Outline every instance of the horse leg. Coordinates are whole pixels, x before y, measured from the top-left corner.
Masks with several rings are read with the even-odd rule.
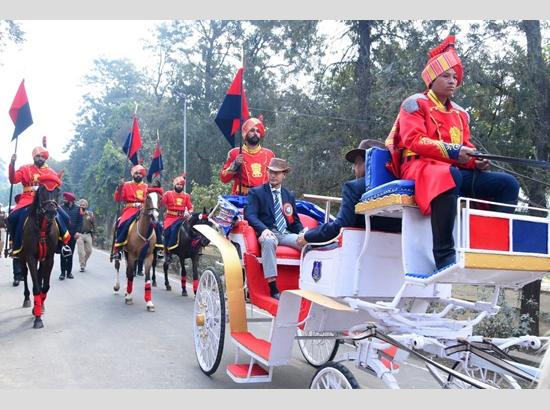
[[[155,307],[152,301],[152,294],[151,287],[150,272],[152,264],[153,259],[153,255],[151,254],[145,258],[144,265],[145,282],[144,293],[144,297],[146,304],[147,311],[153,312],[155,311]]]
[[[199,263],[201,254],[199,248],[199,251],[193,255],[191,259],[192,263],[193,288],[193,291],[195,295],[196,295],[199,283],[199,273],[198,271],[199,267]]]
[[[127,260],[126,274],[127,278],[127,287],[125,297],[125,304],[133,304],[132,295],[133,287],[134,271],[136,267],[136,261],[133,256],[129,254]]]
[[[37,261],[32,255],[29,259],[28,264],[33,284],[33,295],[34,303],[33,312],[32,312],[35,317],[33,328],[38,329],[44,326],[41,318],[42,314],[42,308],[41,287],[39,281],[40,279],[38,274],[37,265]]]
[[[187,289],[186,291],[187,273],[185,267],[185,259],[183,256],[179,256],[180,263],[181,267],[180,275],[181,279],[182,292],[182,296],[188,296]]]
[[[50,288],[50,282],[51,272],[53,268],[54,260],[54,254],[50,255],[40,265],[39,273],[41,278],[41,291],[40,295],[42,300],[42,307],[43,313],[45,310],[45,301],[47,297],[47,294]]]
[[[153,253],[152,272],[152,285],[153,287],[157,287],[156,276],[156,272],[157,254],[157,250],[156,247]]]
[[[171,291],[171,285],[169,284],[168,275],[169,263],[165,261],[163,264],[164,277],[164,281],[165,287],[167,291]]]
[[[21,274],[23,278],[24,284],[24,301],[22,306],[23,308],[27,308],[31,306],[30,295],[30,293],[28,285],[28,269],[25,261],[21,259],[20,258],[21,268]]]
[[[120,268],[120,260],[116,258],[115,262],[116,276],[115,283],[113,287],[114,292],[118,292],[120,288],[119,272]]]

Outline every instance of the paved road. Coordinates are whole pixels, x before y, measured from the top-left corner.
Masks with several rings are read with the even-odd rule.
[[[157,312],[147,312],[143,298],[143,277],[137,277],[134,294],[134,305],[124,305],[123,291],[116,295],[113,291],[114,272],[105,252],[95,250],[85,273],[74,272],[75,279],[58,281],[59,266],[57,257],[52,276],[52,283],[46,304],[47,310],[43,318],[45,327],[39,330],[32,329],[31,309],[22,308],[22,285],[16,288],[11,285],[11,260],[0,258],[0,348],[2,353],[0,363],[0,388],[114,388],[118,389],[242,388],[307,388],[315,370],[306,364],[297,347],[289,366],[275,369],[272,384],[236,385],[225,373],[225,367],[234,357],[234,347],[226,342],[222,363],[213,377],[204,376],[196,363],[192,335],[193,296],[185,298],[179,295],[177,277],[172,279],[173,290],[169,293],[162,288],[153,288],[153,299]],[[428,388],[437,386],[425,370],[420,368],[418,362],[403,367],[398,379],[402,387]],[[353,369],[362,387],[378,388],[385,387],[380,381]],[[267,324],[255,323],[251,328],[260,336],[268,334]]]

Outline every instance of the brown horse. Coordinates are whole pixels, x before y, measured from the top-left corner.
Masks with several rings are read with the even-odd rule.
[[[123,248],[126,259],[126,269],[127,285],[125,299],[125,304],[132,304],[133,280],[136,274],[138,261],[142,260],[144,264],[145,276],[145,299],[147,310],[152,311],[156,310],[152,302],[151,289],[150,271],[153,260],[153,253],[157,239],[151,222],[158,218],[158,212],[159,194],[155,192],[149,192],[146,197],[145,206],[140,209],[136,219],[131,225],[128,232],[128,239],[127,244]],[[120,288],[119,276],[120,260],[115,260],[116,277],[116,281],[113,288],[116,293]]]
[[[44,309],[44,305],[50,285],[50,277],[54,262],[54,257],[60,233],[55,218],[58,206],[59,185],[40,184],[33,202],[28,209],[27,219],[24,226],[23,233],[22,249],[19,255],[24,283],[24,299],[23,307],[30,307],[29,292],[27,280],[27,272],[30,271],[32,283],[34,301],[33,314],[35,318],[33,328],[40,328],[44,326],[41,318]]]

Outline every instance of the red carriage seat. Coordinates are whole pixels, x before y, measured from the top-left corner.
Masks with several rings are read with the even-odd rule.
[[[246,249],[243,255],[243,259],[251,303],[275,315],[277,311],[278,301],[270,296],[269,288],[263,274],[263,268],[259,259],[261,256],[261,249],[254,230],[246,221],[239,221],[233,232],[243,233]],[[279,290],[298,289],[299,273],[300,251],[286,246],[278,246],[276,250],[277,262],[277,286]],[[311,229],[317,226],[318,222],[313,218],[307,215],[299,214],[300,219],[304,227]]]

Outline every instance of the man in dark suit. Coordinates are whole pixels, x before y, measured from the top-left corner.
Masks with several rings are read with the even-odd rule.
[[[343,227],[348,227],[365,228],[365,215],[355,214],[355,205],[360,201],[361,197],[366,191],[365,174],[365,158],[366,150],[372,147],[385,148],[383,143],[376,140],[366,139],[360,142],[358,148],[348,151],[345,156],[346,160],[353,163],[353,168],[356,179],[344,183],[342,190],[342,202],[339,211],[335,220],[324,224],[299,235],[298,242],[302,247],[309,243],[319,243],[328,241],[336,237]],[[371,218],[371,228],[375,230],[382,230],[388,232],[400,232],[401,228],[399,219],[375,216]]]
[[[278,299],[280,295],[275,281],[277,273],[275,250],[278,244],[295,248],[299,250],[301,246],[297,243],[298,234],[304,230],[296,210],[294,194],[281,186],[289,170],[286,159],[272,158],[267,168],[269,182],[258,187],[251,189],[248,194],[248,203],[244,211],[245,218],[256,232],[262,251],[262,262],[264,275],[269,284],[271,296]]]

